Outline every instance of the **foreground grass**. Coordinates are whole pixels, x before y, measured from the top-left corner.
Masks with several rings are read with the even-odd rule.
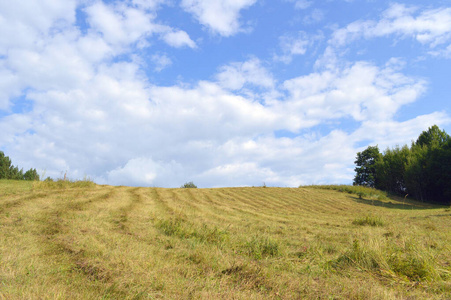
[[[389,198],[361,197],[355,194],[311,187],[291,188],[170,189],[99,186],[91,184],[67,184],[47,186],[24,182],[0,181],[0,298],[11,299],[315,299],[451,299],[451,210],[447,208]]]

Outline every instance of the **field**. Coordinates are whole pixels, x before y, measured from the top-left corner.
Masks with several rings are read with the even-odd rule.
[[[275,188],[265,187],[202,189],[173,189],[100,186],[87,182],[62,184],[0,181],[0,299],[451,299],[451,208],[428,205],[399,198],[390,198],[379,194],[351,193],[328,187]]]

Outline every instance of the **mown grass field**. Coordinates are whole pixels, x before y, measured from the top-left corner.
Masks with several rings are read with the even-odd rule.
[[[92,184],[49,184],[8,181],[0,181],[0,298],[5,299],[451,299],[451,209],[373,195],[358,195],[319,187],[283,188],[267,188],[171,189],[100,186]]]

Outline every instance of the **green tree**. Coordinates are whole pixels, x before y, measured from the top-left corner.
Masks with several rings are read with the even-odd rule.
[[[398,194],[406,194],[406,186],[404,176],[410,155],[410,149],[406,145],[401,148],[398,146],[393,149],[387,149],[381,157],[376,163],[376,183],[375,187],[379,189],[387,191],[391,193]]]
[[[434,125],[427,130],[422,132],[415,143],[411,147],[412,156],[405,173],[406,184],[410,193],[419,200],[429,202],[438,202],[444,204],[450,203],[450,198],[446,196],[450,191],[451,168],[451,158],[450,154],[451,148],[451,138],[444,130],[440,130],[438,126]]]
[[[422,201],[444,204],[451,204],[451,138],[445,131],[434,125],[421,133],[416,141],[412,143],[410,148],[406,145],[401,148],[398,146],[393,149],[388,149],[381,155],[377,147],[369,147],[364,151],[357,154],[354,184],[373,187],[397,194],[408,194]]]
[[[0,151],[0,179],[9,179],[10,174],[11,162],[11,161],[8,156],[5,156],[4,152]]]
[[[358,185],[371,187],[375,187],[376,179],[376,165],[377,161],[382,157],[379,151],[378,146],[370,146],[362,152],[358,152],[356,158],[355,163],[357,167],[355,168],[356,174],[353,184]]]
[[[23,175],[23,179],[32,181],[34,180],[39,181],[40,179],[39,175],[36,170],[37,169],[30,169]]]
[[[0,179],[27,180],[39,180],[39,176],[37,173],[36,169],[31,169],[29,170],[24,174],[22,169],[19,170],[19,167],[17,166],[12,165],[12,163],[9,157],[5,156],[4,152],[0,151]]]
[[[9,170],[9,174],[8,179],[17,180],[23,180],[23,175],[24,177],[23,170],[24,169],[21,169],[19,170],[18,166],[11,166]]]
[[[448,141],[447,143],[438,148],[430,149],[429,161],[430,159],[429,168],[430,166],[429,173],[430,178],[428,188],[428,196],[435,202],[442,204],[451,204],[451,141]]]
[[[451,140],[450,136],[443,130],[440,130],[438,126],[434,125],[427,130],[428,131],[423,131],[418,138],[415,144],[417,146],[427,146],[431,148],[434,148],[441,147],[447,143]]]
[[[426,194],[426,189],[428,185],[428,181],[427,170],[429,169],[428,164],[428,146],[417,146],[413,145],[411,149],[411,154],[408,160],[404,174],[404,178],[408,194],[418,199],[419,200],[424,201],[428,198]]]

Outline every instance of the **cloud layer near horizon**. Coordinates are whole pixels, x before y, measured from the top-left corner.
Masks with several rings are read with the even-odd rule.
[[[241,61],[226,61],[216,67],[216,73],[190,83],[182,81],[171,85],[160,85],[152,81],[146,57],[150,57],[157,73],[178,61],[167,54],[152,49],[158,44],[180,51],[200,52],[208,39],[225,39],[235,35],[251,34],[252,28],[242,20],[241,12],[258,5],[256,0],[226,1],[182,0],[179,8],[197,22],[205,37],[192,38],[187,29],[161,21],[158,17],[161,6],[178,4],[161,1],[126,1],[105,3],[101,1],[31,1],[23,1],[21,8],[0,1],[0,148],[18,164],[26,168],[35,167],[47,176],[57,177],[67,171],[71,178],[90,177],[99,183],[173,187],[192,180],[200,187],[256,185],[296,186],[300,184],[325,183],[350,183],[353,176],[353,162],[356,152],[369,144],[379,144],[380,148],[407,143],[432,124],[445,125],[451,121],[446,111],[419,112],[413,117],[400,121],[396,117],[400,109],[419,100],[429,90],[428,78],[405,74],[403,58],[389,58],[382,64],[364,60],[349,60],[343,48],[359,40],[394,36],[398,39],[408,39],[425,47],[423,55],[447,59],[451,52],[451,8],[421,9],[393,3],[380,16],[380,20],[356,20],[344,26],[333,29],[330,34],[305,32],[281,35],[274,41],[280,48],[272,61],[250,54]],[[325,43],[324,50],[318,54],[315,65],[309,72],[283,78],[276,76],[275,66],[291,62],[295,57],[305,55],[316,43]],[[295,8],[306,9],[311,5],[305,1],[292,1]]]

